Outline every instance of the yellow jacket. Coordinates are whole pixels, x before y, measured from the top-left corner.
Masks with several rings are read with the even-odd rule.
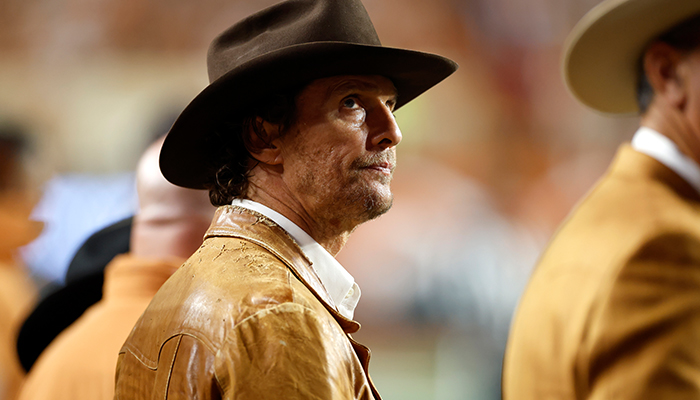
[[[137,323],[119,354],[115,399],[127,400],[150,399],[315,399],[380,399],[366,374],[370,351],[352,340],[348,334],[359,330],[359,324],[341,316],[301,250],[286,232],[262,215],[235,206],[225,206],[218,209],[202,246],[162,287]]]
[[[625,145],[620,150],[608,172],[571,214],[555,235],[536,268],[514,317],[504,360],[503,389],[505,400],[550,399],[700,399],[700,197],[683,179],[655,160]]]

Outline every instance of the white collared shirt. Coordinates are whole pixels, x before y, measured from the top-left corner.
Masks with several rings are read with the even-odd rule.
[[[631,144],[634,149],[650,156],[658,161],[676,173],[689,183],[700,194],[700,166],[692,159],[681,152],[673,141],[662,134],[648,127],[640,127],[633,137]]]
[[[242,207],[259,213],[270,219],[284,229],[298,244],[306,256],[312,263],[312,267],[334,302],[338,312],[348,319],[352,319],[361,294],[360,289],[353,278],[331,254],[302,229],[283,215],[259,203],[245,199],[234,199],[231,205]]]

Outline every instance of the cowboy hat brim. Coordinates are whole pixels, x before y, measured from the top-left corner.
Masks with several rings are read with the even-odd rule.
[[[409,102],[453,73],[457,68],[457,64],[446,58],[428,53],[388,47],[342,42],[313,42],[291,46],[264,54],[236,67],[209,85],[193,99],[176,120],[165,140],[160,157],[161,171],[168,181],[179,186],[196,189],[202,189],[215,178],[208,158],[215,143],[211,143],[212,134],[223,118],[234,119],[247,105],[255,102],[270,94],[305,85],[316,79],[339,75],[381,75],[391,80],[398,91],[397,109]]]
[[[566,84],[573,96],[585,105],[603,113],[628,114],[639,112],[636,97],[637,73],[637,63],[645,48],[652,40],[678,24],[700,13],[700,0],[609,0],[601,3],[584,16],[571,33],[564,46],[563,73]]]

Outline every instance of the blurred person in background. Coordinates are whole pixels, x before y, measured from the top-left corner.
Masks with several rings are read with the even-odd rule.
[[[21,364],[25,371],[30,371],[36,361],[41,354],[57,336],[82,316],[86,310],[102,299],[105,267],[118,255],[128,253],[133,217],[129,217],[108,226],[91,235],[80,247],[71,261],[66,274],[65,285],[55,288],[47,286],[42,288],[42,297],[22,323],[17,336],[17,353]]]
[[[40,287],[40,300],[22,324],[17,337],[17,350],[20,362],[25,371],[29,371],[43,350],[64,330],[73,323],[90,307],[102,299],[105,267],[117,255],[129,252],[130,236],[134,214],[139,205],[136,190],[136,165],[148,146],[162,138],[162,132],[167,131],[174,121],[173,112],[167,112],[160,115],[144,137],[147,142],[139,152],[133,170],[116,174],[92,173],[61,174],[51,179],[45,187],[39,205],[34,208],[31,217],[40,219],[48,226],[36,240],[21,249],[35,280]],[[63,259],[67,256],[72,256],[69,263]]]
[[[20,249],[22,258],[30,270],[42,293],[49,293],[64,285],[67,269],[77,251],[87,238],[97,231],[121,220],[133,216],[137,209],[137,198],[134,171],[106,173],[70,173],[56,175],[43,184],[41,197],[32,211],[30,219],[42,222],[45,227],[40,235],[30,243]]]
[[[130,235],[130,252],[115,257],[105,270],[103,299],[89,309],[73,324],[56,338],[42,354],[30,371],[19,395],[18,399],[112,399],[114,392],[114,374],[119,350],[134,324],[158,289],[199,245],[215,211],[206,192],[173,186],[163,178],[158,165],[158,156],[162,143],[162,138],[149,147],[140,160],[137,171],[137,188],[139,199],[139,210],[133,220]]]
[[[392,202],[390,184],[401,134],[392,112],[452,74],[457,67],[452,61],[436,55],[382,46],[360,0],[288,0],[259,12],[233,25],[213,41],[207,58],[211,84],[188,105],[170,131],[161,153],[161,169],[168,180],[184,187],[210,189],[211,202],[220,206],[202,247],[163,286],[136,325],[122,349],[119,360],[115,398],[144,399],[156,396],[185,398],[326,399],[379,399],[368,375],[369,350],[348,336],[360,328],[352,318],[361,293],[352,276],[334,259],[355,227],[388,211]]]
[[[58,173],[44,184],[41,198],[32,212],[32,219],[43,222],[45,227],[40,236],[29,244],[21,249],[21,255],[41,288],[42,293],[52,293],[66,284],[67,270],[81,245],[95,232],[134,215],[138,207],[134,169],[135,163],[127,171],[106,173],[84,172]],[[174,111],[182,108],[169,106],[154,115],[154,122],[148,128],[143,142],[133,146],[136,161],[146,148],[168,130],[174,121],[176,115]]]
[[[504,362],[503,383],[504,399],[680,399],[700,397],[700,17],[700,2],[695,0],[605,0],[585,16],[574,29],[566,46],[564,73],[569,89],[580,102],[601,112],[616,114],[641,113],[641,126],[630,143],[622,146],[605,176],[569,216],[550,243],[539,262],[519,306],[512,325]]]
[[[26,270],[19,260],[16,250],[35,238],[41,232],[42,224],[29,220],[32,203],[28,188],[24,187],[26,182],[22,165],[22,158],[27,148],[27,137],[22,128],[17,125],[7,123],[0,126],[0,399],[13,399],[25,374],[18,361],[14,344],[19,325],[35,300],[36,290]]]

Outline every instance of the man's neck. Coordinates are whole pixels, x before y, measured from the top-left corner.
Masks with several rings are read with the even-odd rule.
[[[657,98],[642,117],[641,122],[641,126],[650,128],[662,134],[672,141],[682,153],[693,160],[700,165],[700,132],[695,132],[682,111],[666,102],[661,98]]]
[[[302,229],[332,255],[336,256],[344,246],[348,239],[350,234],[354,228],[350,229],[343,228],[339,224],[335,224],[331,221],[326,221],[316,218],[305,210],[303,206],[288,196],[266,189],[275,186],[267,185],[264,187],[259,186],[251,182],[246,198],[261,204],[281,214]]]

